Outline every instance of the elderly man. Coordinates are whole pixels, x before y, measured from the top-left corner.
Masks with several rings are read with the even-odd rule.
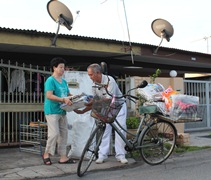
[[[123,95],[113,77],[102,74],[102,70],[100,65],[98,64],[92,64],[88,66],[87,71],[90,78],[93,82],[94,83],[108,84],[107,89],[109,93],[113,95],[119,96]],[[97,164],[100,164],[104,162],[108,157],[110,146],[110,140],[112,131],[112,127],[108,124],[106,124],[106,128],[103,137],[100,147],[99,146],[98,158],[96,161]],[[128,163],[128,161],[125,157],[125,152],[126,154],[125,148],[125,144],[124,142],[119,135],[115,131],[115,151],[116,155],[115,156],[117,160],[118,161],[124,164]],[[126,122],[127,110],[126,103],[124,103],[121,109],[116,118],[116,119],[123,128],[126,129]],[[97,95],[101,97],[111,98],[106,92],[104,88],[93,88],[93,96]],[[75,112],[81,114],[86,112],[92,108],[88,105],[85,109],[81,110],[75,110]],[[122,130],[120,129],[122,133],[126,136],[126,133]]]

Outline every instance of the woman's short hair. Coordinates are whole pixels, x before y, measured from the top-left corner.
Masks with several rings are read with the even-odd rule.
[[[53,67],[56,67],[60,64],[65,64],[66,66],[66,62],[63,58],[59,57],[56,57],[52,59],[50,63],[50,67],[53,72]]]

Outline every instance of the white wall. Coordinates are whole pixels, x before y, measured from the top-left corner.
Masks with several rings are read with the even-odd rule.
[[[69,86],[70,93],[74,95],[80,94],[83,92],[87,94],[91,95],[92,91],[91,92],[92,81],[89,77],[86,71],[65,71],[63,78],[68,82],[66,83],[73,84],[77,84],[79,85],[75,87],[73,86]],[[87,113],[91,114],[88,112],[84,114],[79,115],[74,112],[67,112],[68,124],[70,125],[69,127],[68,140],[68,144],[71,144],[72,142],[72,131],[71,127],[76,120],[77,122],[80,118],[81,119],[86,116]]]

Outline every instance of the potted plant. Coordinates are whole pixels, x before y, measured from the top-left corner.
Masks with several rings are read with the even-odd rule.
[[[127,130],[129,133],[136,134],[140,121],[139,117],[133,116],[129,117],[126,119]],[[127,134],[127,138],[129,139],[133,138],[133,136],[129,134]]]

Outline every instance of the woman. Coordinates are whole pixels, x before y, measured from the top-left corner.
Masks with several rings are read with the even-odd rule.
[[[58,162],[61,164],[70,163],[74,163],[76,162],[69,158],[68,159],[66,150],[67,148],[68,128],[68,124],[66,115],[66,111],[62,110],[60,107],[61,104],[64,103],[68,105],[72,105],[72,103],[69,98],[68,96],[72,96],[71,95],[68,88],[67,83],[62,77],[64,73],[65,67],[65,60],[59,57],[57,57],[52,59],[50,65],[52,69],[53,74],[48,78],[47,79],[45,83],[45,88],[44,92],[45,94],[44,111],[47,122],[48,128],[48,137],[45,152],[42,157],[45,165],[51,165],[52,163],[50,157],[54,155],[55,154],[56,146],[57,145],[58,154],[60,155],[60,159]]]

